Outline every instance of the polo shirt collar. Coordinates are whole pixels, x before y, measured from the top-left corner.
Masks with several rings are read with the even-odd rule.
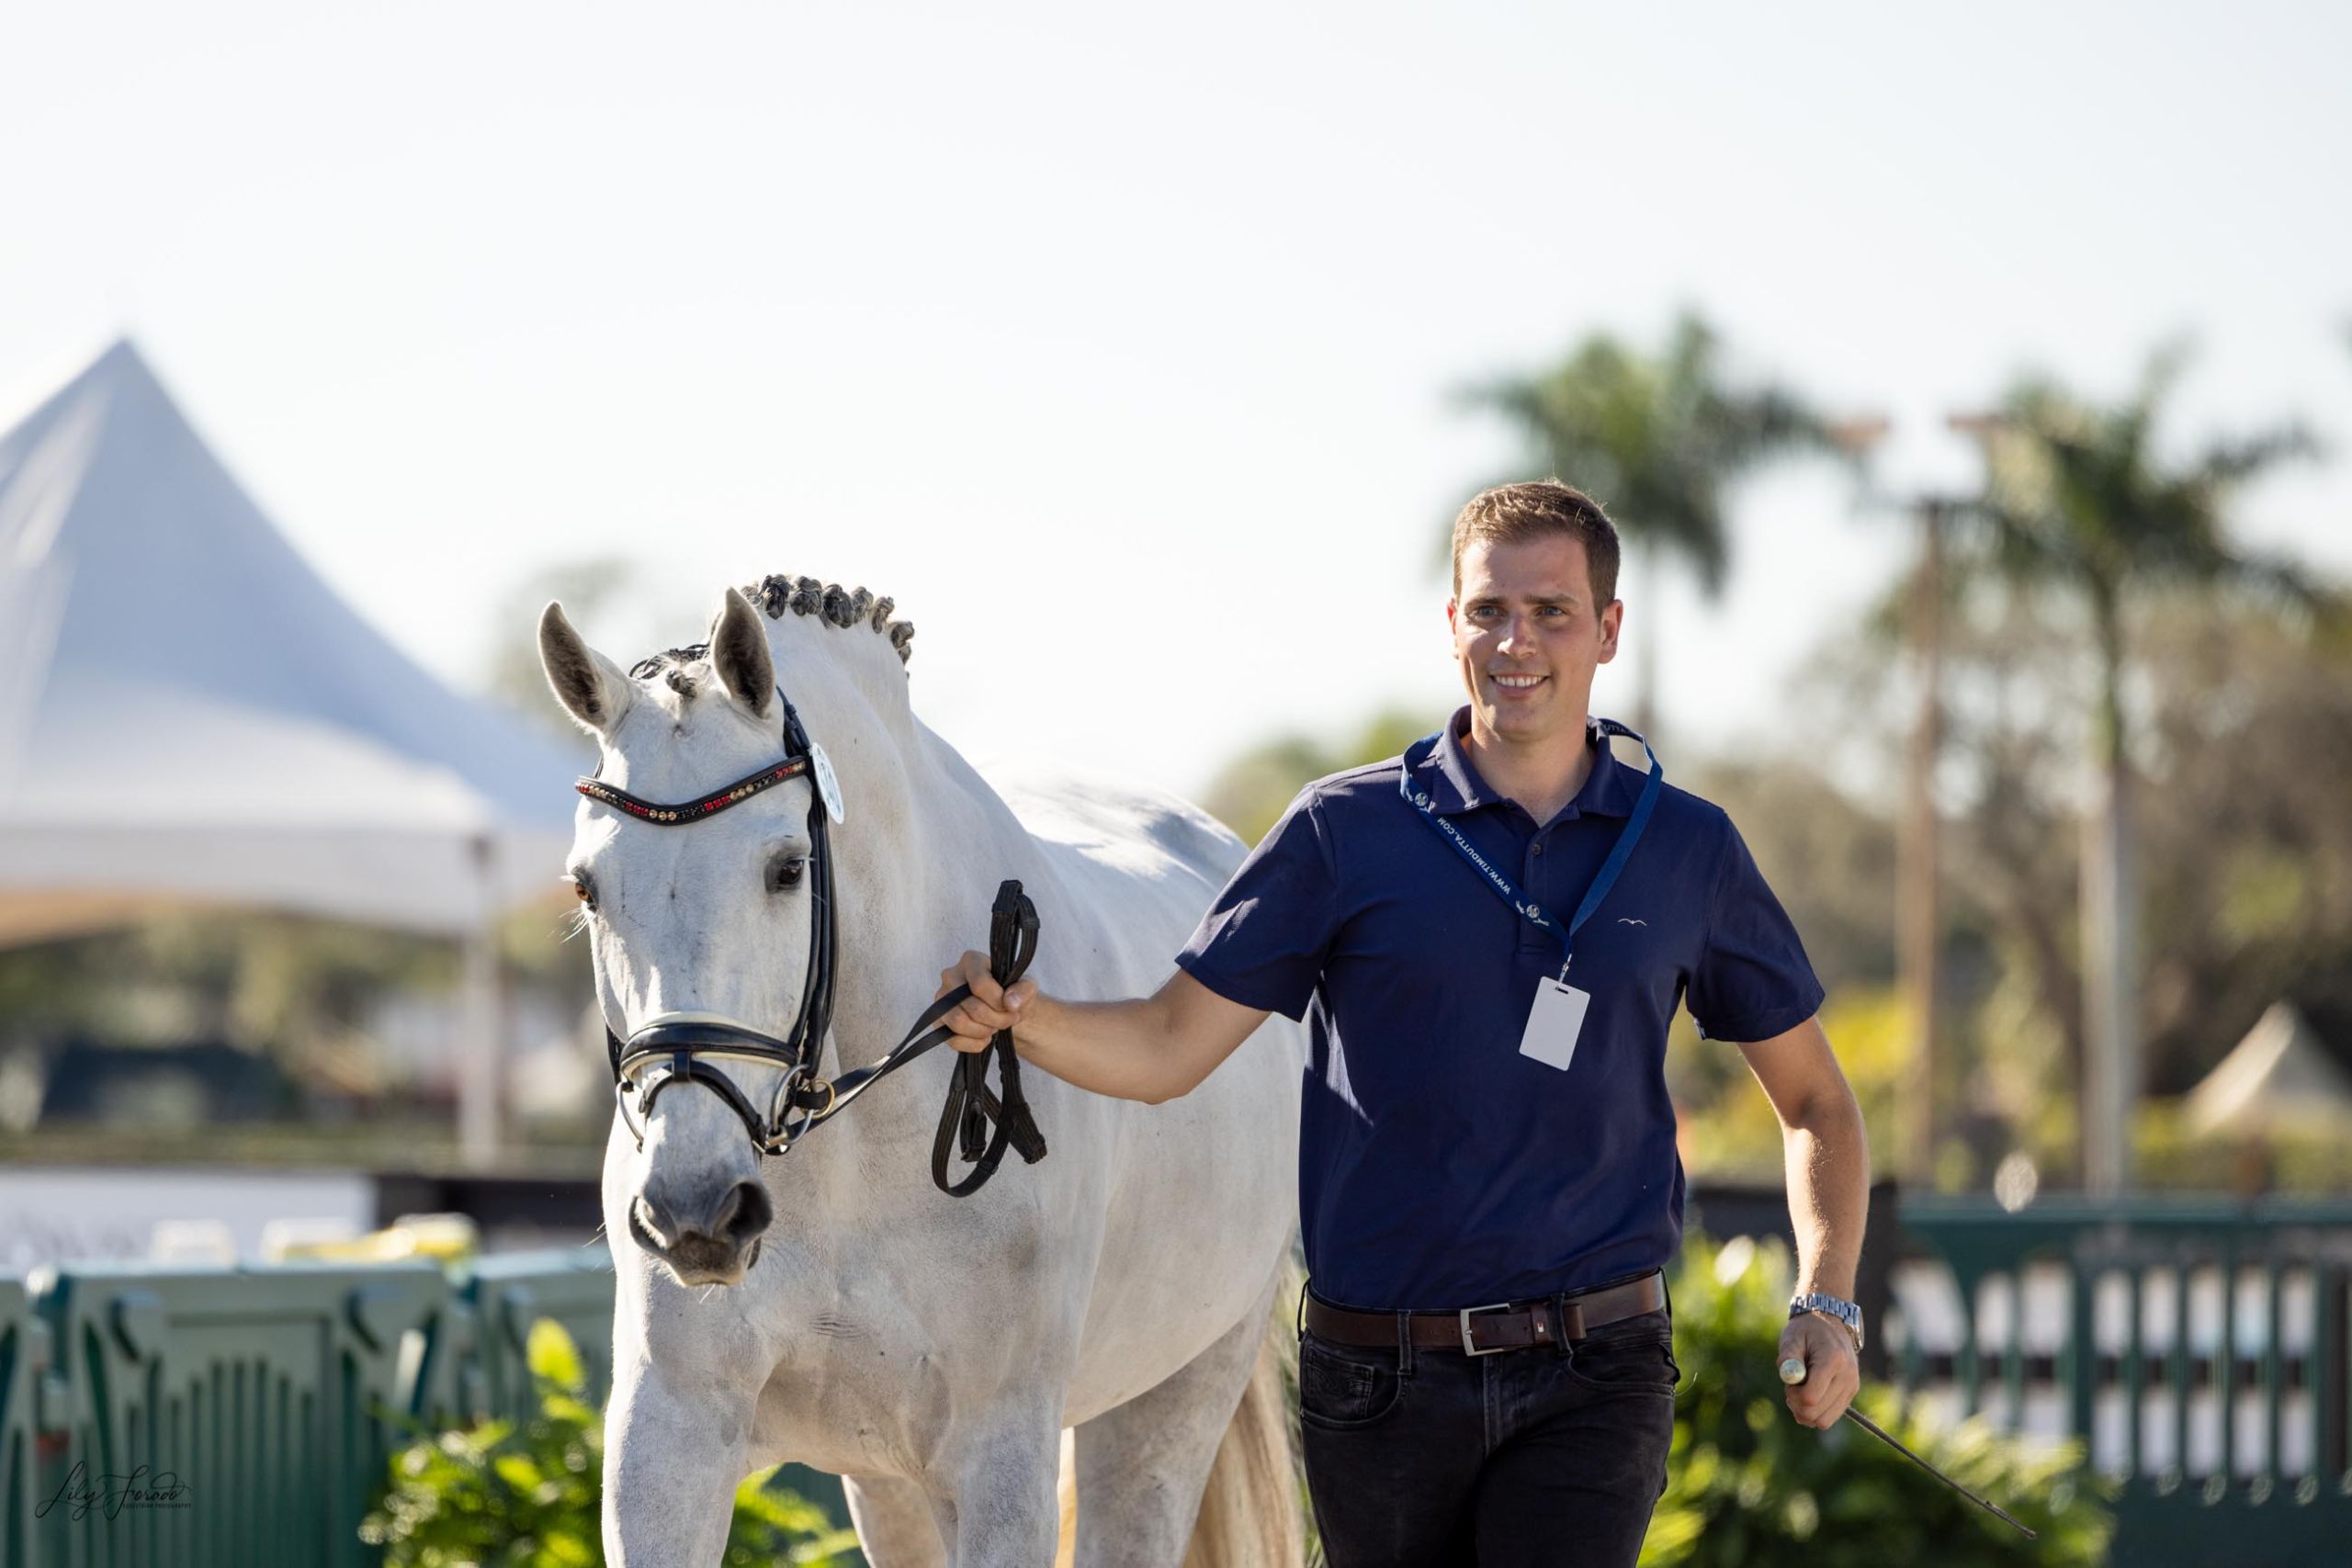
[[[1440,815],[1453,816],[1504,803],[1508,799],[1481,778],[1461,742],[1470,724],[1470,710],[1466,705],[1456,711],[1440,731],[1435,742],[1416,758],[1408,755],[1408,764],[1430,796],[1431,808]],[[1559,814],[1562,820],[1586,815],[1630,817],[1643,779],[1636,773],[1615,761],[1596,720],[1588,716],[1587,746],[1597,750],[1595,762],[1578,793]]]

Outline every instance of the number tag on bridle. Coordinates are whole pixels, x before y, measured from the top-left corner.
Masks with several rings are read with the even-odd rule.
[[[811,741],[808,747],[809,758],[818,793],[829,815],[837,826],[844,821],[844,805],[842,791],[827,755],[821,747]]]

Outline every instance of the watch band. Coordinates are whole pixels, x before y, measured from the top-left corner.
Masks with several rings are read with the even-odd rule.
[[[1858,1354],[1863,1348],[1864,1330],[1861,1311],[1856,1303],[1821,1292],[1809,1292],[1796,1297],[1791,1302],[1790,1314],[1792,1318],[1803,1313],[1815,1313],[1833,1318],[1848,1329]]]

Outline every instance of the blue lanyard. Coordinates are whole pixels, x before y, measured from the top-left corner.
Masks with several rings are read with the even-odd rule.
[[[1641,742],[1649,761],[1649,772],[1634,808],[1612,849],[1565,929],[1531,899],[1448,819],[1435,813],[1428,792],[1416,786],[1409,756],[1400,773],[1400,792],[1407,802],[1482,875],[1489,886],[1528,921],[1560,939],[1564,949],[1563,977],[1572,959],[1574,937],[1600,906],[1630,857],[1645,827],[1662,786],[1663,766],[1645,738],[1618,722],[1600,717],[1595,721],[1604,736],[1621,736]],[[1596,768],[1607,759],[1595,759]]]

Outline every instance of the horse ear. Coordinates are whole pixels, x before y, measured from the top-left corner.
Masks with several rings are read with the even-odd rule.
[[[544,609],[538,624],[538,643],[543,670],[556,698],[582,727],[599,737],[609,734],[628,704],[632,685],[624,671],[611,660],[592,649],[571,625],[559,602],[551,601]]]
[[[776,682],[773,659],[761,615],[738,589],[729,588],[709,637],[709,660],[716,674],[727,692],[760,717],[767,717],[772,710]]]

